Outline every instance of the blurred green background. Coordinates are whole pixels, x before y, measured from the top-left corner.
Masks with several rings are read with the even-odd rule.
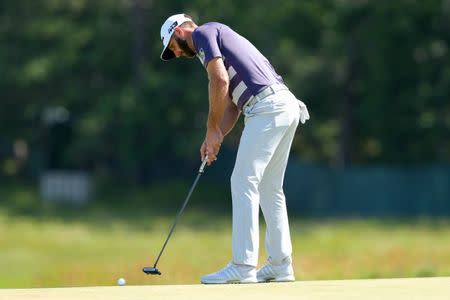
[[[181,12],[191,14],[199,25],[212,20],[225,23],[252,41],[272,63],[294,93],[308,105],[312,120],[299,128],[294,142],[285,182],[293,237],[295,270],[299,280],[450,275],[450,0],[366,1],[362,0],[274,1],[146,0],[58,0],[0,1],[0,287],[42,287],[115,284],[116,278],[125,277],[130,284],[196,283],[202,274],[214,271],[228,261],[231,250],[229,181],[243,121],[225,140],[218,160],[204,175],[161,261],[162,278],[145,277],[140,268],[152,263],[199,166],[198,148],[203,140],[208,109],[206,72],[197,60],[160,61],[160,26],[169,15]]]

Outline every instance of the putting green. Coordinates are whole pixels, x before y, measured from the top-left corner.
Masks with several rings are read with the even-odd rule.
[[[299,281],[291,283],[278,283],[231,285],[188,285],[101,287],[48,288],[42,289],[6,289],[0,290],[0,300],[7,300],[43,299],[50,300],[77,300],[100,299],[116,300],[162,299],[167,300],[178,299],[215,300],[256,299],[260,300],[271,299],[304,299],[313,300],[318,299],[325,300],[330,299],[337,300],[362,299],[366,300],[377,299],[393,299],[398,300],[425,299],[429,300],[438,299],[446,300],[450,299],[450,277],[437,277],[432,278],[388,279],[362,280],[312,281]]]

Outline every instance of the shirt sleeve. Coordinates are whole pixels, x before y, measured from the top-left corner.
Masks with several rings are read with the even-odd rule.
[[[219,39],[217,30],[196,30],[193,35],[194,43],[196,48],[197,54],[203,65],[206,68],[208,64],[213,58],[222,57],[222,54],[219,47],[218,43],[218,39]]]

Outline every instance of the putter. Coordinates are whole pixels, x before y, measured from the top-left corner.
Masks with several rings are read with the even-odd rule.
[[[195,188],[200,177],[204,172],[204,169],[209,158],[205,157],[199,169],[198,174],[182,206],[177,215],[168,235],[158,256],[153,266],[154,267],[144,267],[143,270],[144,273],[153,275],[161,275],[161,273],[156,266],[157,266],[159,260],[171,236],[172,235],[181,215],[185,208],[194,189]]]

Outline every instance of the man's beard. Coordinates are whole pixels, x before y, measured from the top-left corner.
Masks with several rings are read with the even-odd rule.
[[[185,55],[186,56],[190,58],[194,57],[197,54],[190,48],[189,47],[187,41],[178,37],[175,36],[175,39],[179,46],[183,51]]]

